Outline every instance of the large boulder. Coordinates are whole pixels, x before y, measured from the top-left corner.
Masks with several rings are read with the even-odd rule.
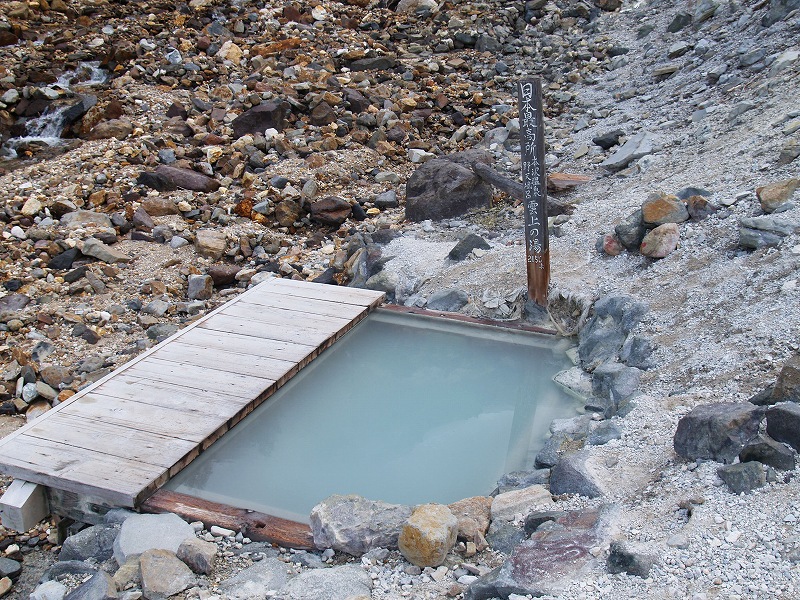
[[[748,403],[715,403],[696,407],[679,421],[673,442],[676,453],[687,459],[708,459],[729,464],[736,458],[747,443],[757,436],[760,423],[764,415],[764,409]]]
[[[648,310],[647,304],[629,296],[607,296],[597,300],[594,305],[594,314],[580,331],[578,339],[578,354],[584,368],[591,371],[605,361],[617,359],[630,332],[636,327]]]
[[[786,403],[771,407],[767,411],[767,434],[774,440],[788,444],[797,451],[800,452],[800,405],[793,403]]]
[[[775,385],[771,394],[771,403],[781,402],[785,401],[800,402],[800,356],[793,356],[786,361],[780,371]]]
[[[597,463],[597,459],[585,449],[577,452],[561,457],[551,470],[550,485],[550,492],[555,495],[564,494],[574,494],[591,498],[600,497],[607,493],[606,478],[604,471]]]
[[[124,564],[129,557],[140,554],[151,549],[162,549],[176,552],[185,539],[196,536],[193,527],[174,514],[168,513],[159,515],[150,514],[132,515],[125,520],[114,543],[114,557],[119,565]]]
[[[370,500],[356,495],[333,495],[314,507],[310,514],[311,527],[315,546],[320,549],[329,548],[357,556],[375,548],[397,548],[400,531],[412,512],[411,507]]]
[[[411,515],[402,528],[398,538],[398,547],[403,556],[411,563],[421,567],[437,567],[443,563],[448,553],[455,544],[458,531],[458,520],[447,506],[439,504],[425,504],[416,507]]]
[[[425,163],[410,176],[406,188],[406,218],[412,221],[437,220],[459,216],[471,209],[490,206],[493,191],[491,186],[473,172],[471,168],[447,159],[432,159]]]

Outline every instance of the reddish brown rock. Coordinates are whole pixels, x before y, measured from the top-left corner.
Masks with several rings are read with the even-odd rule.
[[[264,133],[267,129],[273,128],[281,132],[286,125],[286,109],[284,103],[272,102],[266,102],[251,109],[241,114],[231,123],[236,140],[246,134]]]
[[[625,249],[618,237],[612,234],[607,234],[603,237],[602,244],[602,249],[604,253],[610,256],[617,256]]]
[[[292,200],[284,200],[275,205],[275,218],[282,227],[289,227],[302,218],[303,214],[302,209],[298,203]]]
[[[688,213],[693,220],[701,220],[718,211],[718,207],[708,201],[705,197],[698,195],[694,195],[689,197],[686,201]]]
[[[765,213],[771,213],[790,200],[796,190],[800,185],[800,179],[796,178],[792,178],[756,188],[756,194],[760,202],[762,209]]]
[[[337,226],[342,224],[352,212],[351,204],[344,199],[334,196],[329,196],[313,203],[311,206],[311,219],[323,225]]]
[[[689,214],[685,204],[677,196],[662,193],[651,197],[642,204],[642,219],[645,224],[649,226],[656,226],[668,223],[678,223],[683,222],[689,219]]]

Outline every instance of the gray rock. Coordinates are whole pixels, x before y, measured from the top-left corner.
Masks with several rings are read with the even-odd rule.
[[[772,390],[770,398],[772,404],[785,401],[800,402],[800,356],[792,356],[785,362],[780,371],[775,385]]]
[[[667,31],[671,33],[675,33],[679,31],[692,23],[692,14],[680,12],[676,13],[672,20],[667,27]]]
[[[217,553],[218,549],[216,544],[199,539],[194,536],[183,541],[179,547],[176,554],[178,559],[182,561],[195,573],[209,574],[213,566],[214,559]]]
[[[330,568],[331,566],[323,560],[321,556],[314,553],[303,551],[298,551],[292,553],[291,560],[292,563],[299,564],[305,567],[315,569],[326,568]],[[382,549],[385,550],[388,556],[388,550]]]
[[[278,131],[282,131],[286,125],[286,115],[288,106],[284,103],[266,102],[254,107],[238,116],[231,124],[234,132],[234,137],[237,139],[247,134],[262,134],[268,129],[274,128]]]
[[[591,455],[585,449],[562,457],[552,468],[550,480],[550,490],[552,494],[575,494],[591,498],[600,497],[606,493],[603,474],[591,459]]]
[[[534,485],[549,485],[550,469],[536,469],[529,471],[517,471],[504,474],[497,482],[497,492],[501,493]]]
[[[747,101],[743,101],[736,104],[729,112],[727,118],[728,121],[733,121],[746,112],[754,109],[758,106],[755,102]]]
[[[694,22],[697,24],[701,23],[713,17],[719,7],[719,5],[713,0],[702,0],[695,6],[694,17]]]
[[[591,553],[592,548],[606,545],[616,519],[617,510],[609,505],[598,508],[571,512],[555,521],[552,527],[543,527],[532,534],[531,539],[517,544],[508,560],[499,567],[472,583],[464,594],[465,600],[485,600],[497,598],[508,598],[510,594],[560,597],[564,586],[571,583],[588,569],[599,566],[600,562]]]
[[[524,530],[516,526],[510,521],[492,521],[486,534],[486,541],[493,550],[507,554],[511,554],[516,546],[525,540],[527,536]]]
[[[642,336],[633,334],[629,334],[622,346],[619,355],[619,360],[630,367],[646,370],[653,367],[654,363],[651,357],[655,349],[653,341],[649,338]]]
[[[156,324],[149,327],[148,328],[146,333],[148,338],[160,342],[177,332],[179,328],[178,325],[171,323],[164,323],[162,324]]]
[[[655,136],[648,132],[642,132],[631,137],[628,141],[613,154],[600,164],[610,170],[619,170],[625,167],[633,161],[658,151],[658,144]]]
[[[125,520],[114,543],[114,557],[120,565],[124,564],[129,557],[141,554],[147,550],[156,549],[168,550],[175,553],[183,542],[188,538],[196,537],[193,527],[174,514],[139,514],[131,516]]]
[[[161,191],[168,191],[178,189],[182,189],[200,192],[213,192],[220,188],[220,183],[205,174],[189,169],[165,165],[159,165],[153,173],[141,173],[137,182]]]
[[[17,579],[22,571],[22,566],[20,562],[4,557],[0,557],[0,578],[7,577],[14,581]]]
[[[432,159],[425,163],[410,176],[406,188],[406,200],[405,215],[409,220],[419,222],[429,219],[438,220],[460,216],[470,209],[489,206],[492,196],[492,187],[467,167],[447,159]]]
[[[591,445],[603,445],[613,440],[621,439],[622,433],[618,426],[611,421],[603,421],[596,426],[587,438],[587,443]]]
[[[794,470],[796,463],[796,459],[795,452],[787,446],[774,440],[767,436],[761,435],[747,443],[739,455],[740,462],[756,461],[780,470]]]
[[[769,408],[766,413],[767,416],[766,421],[767,424],[766,431],[769,436],[776,441],[785,443],[792,447],[796,451],[800,452],[800,405],[792,402],[778,405]]]
[[[786,236],[796,232],[798,228],[796,224],[788,219],[773,214],[741,219],[739,223],[742,228],[754,229],[771,233],[781,236]]]
[[[770,7],[768,12],[762,17],[761,24],[765,27],[769,27],[774,24],[785,19],[791,12],[799,8],[800,8],[800,0],[770,0]]]
[[[59,561],[83,561],[92,558],[100,562],[110,559],[113,555],[113,547],[115,539],[119,532],[119,527],[107,525],[94,525],[68,537],[64,542],[59,557]]]
[[[624,572],[638,577],[647,578],[654,563],[656,562],[655,557],[647,553],[631,544],[619,541],[613,541],[610,546],[608,560],[608,571],[613,574]]]
[[[189,275],[187,282],[187,298],[190,300],[194,300],[198,299],[203,300],[210,299],[213,293],[213,289],[214,285],[212,277],[208,275]]]
[[[84,255],[93,257],[103,262],[111,264],[118,263],[126,263],[132,260],[129,256],[105,244],[96,238],[91,237],[84,240],[81,250]]]
[[[171,305],[168,301],[158,298],[156,298],[150,302],[141,309],[141,313],[158,317],[161,317],[165,315],[169,309]]]
[[[470,233],[458,242],[449,253],[448,256],[451,260],[460,261],[465,259],[476,248],[488,250],[492,247],[481,237],[474,233]]]
[[[748,403],[715,403],[696,407],[685,416],[679,420],[673,442],[674,448],[677,454],[687,459],[708,459],[729,464],[738,456],[745,444],[756,437],[765,410]]]
[[[781,244],[783,237],[770,232],[741,227],[739,231],[739,244],[742,248],[749,249],[758,249],[768,247],[776,247]]]
[[[381,271],[372,276],[366,281],[365,286],[368,289],[381,291],[385,292],[390,299],[394,298],[395,296],[396,289],[400,281],[398,274],[391,271],[381,270]]]
[[[603,148],[601,149],[607,150],[619,143],[619,139],[624,135],[624,131],[618,129],[601,134],[592,138],[592,143]]]
[[[386,209],[397,208],[399,204],[395,190],[389,190],[379,194],[374,201],[375,206],[383,210]]]
[[[642,371],[634,367],[629,367],[617,362],[607,361],[598,366],[592,373],[592,386],[594,395],[608,398],[614,401],[617,406],[632,396],[638,387]]]
[[[236,575],[222,582],[219,586],[219,592],[230,600],[264,600],[265,592],[269,590],[278,590],[284,587],[295,575],[294,570],[286,563],[274,557],[264,559],[241,571]]]
[[[65,597],[65,600],[114,600],[118,597],[116,586],[111,576],[102,571],[98,571],[87,581],[76,588]]]
[[[594,314],[580,331],[578,339],[578,354],[584,368],[592,370],[605,361],[617,359],[628,334],[640,321],[648,309],[647,305],[629,296],[606,296],[594,303]]]
[[[314,507],[310,516],[311,526],[315,546],[320,549],[331,548],[357,557],[374,548],[397,548],[397,542],[400,530],[412,512],[412,507],[369,500],[356,495],[333,495]]]
[[[161,549],[151,549],[142,553],[140,559],[141,576],[143,597],[147,600],[160,600],[177,594],[196,584],[196,578],[189,567],[176,557],[174,552]]]
[[[361,566],[351,565],[342,565],[335,568],[306,571],[291,580],[280,589],[279,596],[288,600],[318,600],[324,598],[328,600],[346,600],[361,597],[371,597],[372,581],[368,573]]]
[[[492,521],[509,521],[513,520],[516,514],[525,514],[533,508],[541,508],[552,504],[553,500],[548,490],[543,485],[533,485],[525,488],[510,491],[499,494],[495,497],[491,505],[491,517]]]
[[[428,299],[427,308],[434,311],[453,312],[457,312],[468,303],[469,297],[465,291],[458,289],[447,289],[434,292]]]
[[[552,522],[564,517],[567,515],[567,511],[556,510],[551,511],[535,511],[530,513],[525,517],[524,526],[524,530],[527,535],[530,535],[536,531],[539,527],[545,523]]]
[[[630,215],[623,221],[615,226],[615,233],[620,242],[626,249],[632,252],[638,251],[642,241],[647,231],[642,219],[642,211],[639,209]]]
[[[717,469],[717,474],[727,486],[730,491],[735,494],[745,493],[762,486],[766,485],[766,475],[761,463],[753,461],[742,463],[738,463],[724,466]]]
[[[47,581],[37,586],[34,591],[30,593],[30,600],[63,600],[67,593],[67,587],[62,583],[55,581]]]
[[[103,228],[112,228],[113,224],[109,215],[88,210],[79,210],[67,213],[61,216],[60,221],[61,225],[65,226],[71,229],[75,229],[92,225]]]

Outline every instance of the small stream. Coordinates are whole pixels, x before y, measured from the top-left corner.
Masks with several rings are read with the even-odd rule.
[[[98,61],[90,63],[82,63],[73,71],[62,74],[55,83],[48,86],[50,89],[67,91],[66,95],[51,103],[42,115],[25,120],[25,135],[8,139],[0,145],[0,160],[11,160],[25,157],[29,150],[35,150],[35,147],[55,147],[66,145],[67,141],[62,136],[68,124],[68,113],[75,105],[77,100],[85,89],[106,83],[109,73],[100,67]]]

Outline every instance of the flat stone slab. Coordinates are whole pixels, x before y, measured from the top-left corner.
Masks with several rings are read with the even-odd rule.
[[[176,553],[181,544],[188,538],[196,537],[193,527],[174,514],[169,514],[152,515],[148,514],[134,515],[125,520],[114,543],[114,557],[121,566],[132,556],[139,555],[150,549],[162,549]]]

